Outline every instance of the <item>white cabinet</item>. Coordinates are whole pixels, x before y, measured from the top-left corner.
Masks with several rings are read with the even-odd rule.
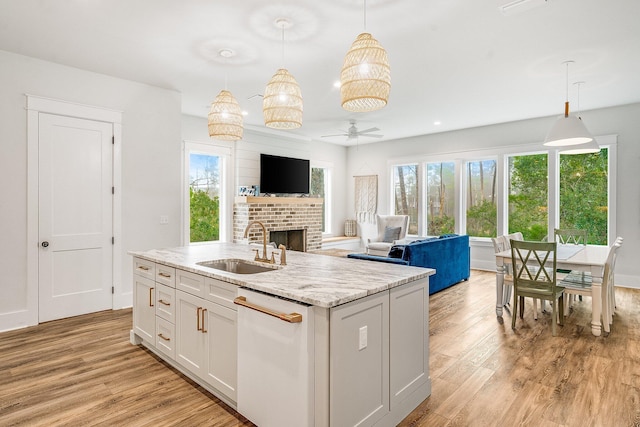
[[[237,311],[180,290],[176,290],[176,349],[175,356],[178,363],[235,402],[237,395]]]
[[[331,308],[309,306],[259,292],[254,292],[220,280],[134,257],[134,298],[132,343],[145,345],[163,359],[259,425],[370,426],[395,426],[431,394],[428,363],[428,277]],[[268,312],[233,304],[239,292]],[[302,323],[284,323],[280,314],[294,312],[302,314]]]
[[[168,286],[156,283],[156,289],[155,293],[156,297],[156,316],[166,320],[171,323],[175,324],[175,289]]]
[[[342,426],[371,425],[379,420],[389,412],[389,292],[382,292],[332,309],[330,315],[330,425]]]
[[[237,311],[208,301],[204,304],[205,312],[204,326],[207,331],[207,338],[205,342],[206,350],[204,379],[211,385],[234,401],[237,399]]]
[[[165,266],[161,264],[155,264],[155,282],[160,283],[172,288],[175,288],[176,276],[176,269],[172,267]]]
[[[204,299],[176,289],[176,291],[176,361],[184,367],[195,374],[200,376],[204,370],[206,329],[204,331],[202,326],[204,319],[203,313]]]
[[[156,298],[156,348],[171,358],[175,359],[175,289],[171,287],[156,282],[156,288],[155,292]]]
[[[134,305],[133,312],[133,332],[148,345],[155,346],[155,297],[154,293],[155,289],[155,283],[152,278],[134,274],[133,277]]]
[[[178,269],[176,272],[176,289],[186,292],[192,295],[198,296],[204,298],[206,293],[205,290],[205,277],[191,272],[183,271]]]
[[[430,395],[429,359],[428,352],[429,339],[428,322],[428,279],[423,279],[331,309],[330,314],[330,360],[329,367],[330,425],[351,426],[367,426],[371,425],[392,426],[404,419],[416,406]]]
[[[171,359],[175,359],[175,325],[167,320],[157,317],[156,320],[156,346],[157,350],[167,355]]]
[[[133,341],[137,343],[141,342],[148,347],[163,353],[173,359],[175,355],[175,322],[174,318],[175,280],[175,268],[165,266],[140,258],[134,258],[133,290],[134,288],[133,331],[137,338]]]
[[[418,282],[391,289],[389,293],[390,327],[389,333],[390,339],[390,410],[395,410],[414,393],[426,385],[430,387],[429,370],[429,331],[428,327],[429,307],[428,285],[424,287],[424,282]]]

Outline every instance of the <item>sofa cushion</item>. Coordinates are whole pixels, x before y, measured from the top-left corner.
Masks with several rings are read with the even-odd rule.
[[[400,238],[401,228],[402,227],[385,227],[385,231],[384,233],[383,240],[381,241],[388,243],[392,243]]]
[[[360,253],[347,254],[348,259],[349,258],[365,260],[382,262],[394,264],[404,265],[408,265],[408,262],[401,259],[394,258],[390,258],[385,256],[381,256],[371,255]]]

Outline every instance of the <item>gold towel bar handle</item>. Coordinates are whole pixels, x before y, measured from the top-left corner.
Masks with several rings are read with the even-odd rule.
[[[267,308],[263,307],[247,302],[246,297],[240,296],[234,299],[234,304],[235,304],[249,308],[277,318],[290,323],[298,323],[302,322],[302,315],[297,313],[291,313],[289,314],[276,312]]]

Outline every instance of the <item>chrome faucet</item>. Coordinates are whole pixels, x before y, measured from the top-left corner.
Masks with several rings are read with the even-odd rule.
[[[250,222],[245,229],[244,236],[245,240],[248,236],[248,232],[251,227],[255,224],[257,224],[261,227],[263,236],[263,254],[261,258],[258,254],[258,249],[256,252],[255,260],[268,263],[274,263],[273,256],[271,260],[267,256],[267,248],[266,250],[267,235],[266,228],[262,222],[255,220]]]

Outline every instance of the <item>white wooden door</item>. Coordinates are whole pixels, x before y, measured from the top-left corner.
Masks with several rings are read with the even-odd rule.
[[[39,259],[39,322],[83,314],[112,308],[112,199],[113,151],[112,147],[113,127],[110,123],[39,113]]]

